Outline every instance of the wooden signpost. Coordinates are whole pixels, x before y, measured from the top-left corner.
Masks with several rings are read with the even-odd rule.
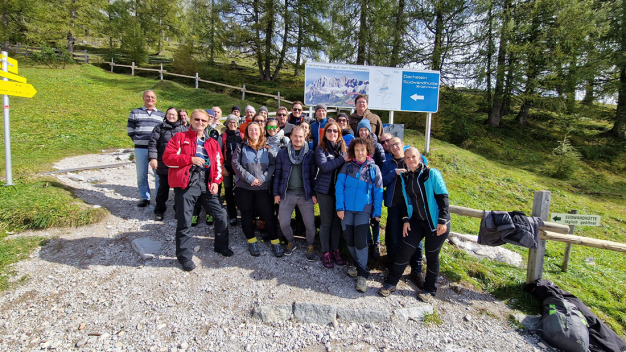
[[[0,82],[0,92],[3,96],[4,128],[5,155],[6,173],[6,186],[13,185],[12,175],[11,154],[10,125],[9,102],[9,95],[31,98],[37,93],[32,85],[26,83],[27,79],[18,75],[18,61],[9,57],[7,52],[1,51],[2,70],[0,72],[1,81]]]

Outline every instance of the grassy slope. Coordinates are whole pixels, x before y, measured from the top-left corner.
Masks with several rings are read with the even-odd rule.
[[[39,91],[33,99],[12,98],[12,130],[14,174],[25,175],[50,169],[53,162],[67,156],[95,152],[112,147],[132,147],[124,132],[128,110],[141,105],[140,95],[143,90],[151,88],[157,92],[160,109],[172,105],[190,109],[218,105],[225,109],[235,104],[244,105],[240,100],[202,90],[197,90],[175,83],[122,75],[112,75],[92,66],[75,66],[62,71],[37,68],[24,68],[20,70]],[[481,153],[485,157],[437,140],[433,141],[429,164],[442,170],[450,191],[451,204],[481,209],[531,211],[534,190],[552,190],[552,211],[564,212],[577,208],[580,214],[601,214],[603,226],[599,228],[584,227],[578,234],[626,243],[626,200],[622,197],[583,195],[579,189],[594,189],[593,185],[605,192],[624,193],[625,180],[613,167],[607,166],[613,173],[599,171],[591,173],[583,164],[579,179],[572,182],[558,181],[538,173],[536,164],[544,166],[547,153],[555,146],[537,135],[541,129],[534,128],[534,135],[525,135],[516,130],[477,134],[468,148]],[[568,273],[559,273],[564,244],[548,242],[545,276],[580,297],[616,330],[623,333],[626,322],[626,272],[622,254],[575,246]],[[525,277],[525,270],[487,260],[479,260],[446,245],[442,257],[442,271],[448,278],[477,285],[516,306],[531,311],[539,308],[539,302],[521,291]],[[453,216],[453,231],[477,235],[479,222],[475,219]],[[407,130],[406,143],[420,147],[424,145],[421,133]],[[596,265],[584,264],[584,258],[593,257]],[[508,246],[525,256],[526,249]]]

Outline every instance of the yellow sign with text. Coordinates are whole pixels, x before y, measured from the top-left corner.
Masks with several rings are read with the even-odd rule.
[[[8,72],[15,74],[18,74],[18,61],[14,59],[7,56],[2,56],[3,61],[6,57],[6,59],[8,63]]]
[[[37,92],[31,84],[19,83],[18,82],[0,81],[0,95],[7,95],[23,97],[30,98],[34,96]]]
[[[24,77],[22,77],[12,73],[1,71],[0,72],[0,77],[2,77],[21,83],[27,83],[27,79]]]

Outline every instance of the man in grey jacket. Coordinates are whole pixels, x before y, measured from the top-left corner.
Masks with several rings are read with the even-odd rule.
[[[142,97],[145,104],[142,107],[134,109],[129,114],[127,126],[127,133],[134,143],[134,149],[136,165],[137,179],[137,183],[140,195],[140,200],[137,207],[146,207],[150,201],[150,189],[148,181],[148,171],[149,167],[148,150],[148,145],[151,135],[153,129],[164,121],[165,113],[155,108],[156,100],[156,94],[151,90],[145,90]],[[159,182],[155,172],[155,190],[158,189]]]

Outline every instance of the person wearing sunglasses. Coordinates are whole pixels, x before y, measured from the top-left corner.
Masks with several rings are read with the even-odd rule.
[[[394,136],[390,133],[384,133],[382,137],[379,139],[379,143],[380,143],[385,153],[385,160],[390,160],[388,159],[393,158],[393,156],[389,148],[389,145],[390,141]]]
[[[303,103],[300,101],[295,101],[292,105],[292,111],[289,117],[289,123],[293,124],[294,126],[299,125],[303,122],[308,120],[307,116],[303,113]]]
[[[350,127],[348,123],[348,115],[344,113],[338,113],[337,118],[336,120],[340,128],[341,132],[341,134],[347,147],[349,146],[351,141],[355,138],[354,133],[354,132]]]
[[[278,125],[280,129],[284,132],[285,137],[290,137],[291,132],[294,126],[294,125],[288,122],[288,118],[289,116],[287,110],[287,108],[283,107],[279,107],[276,113],[276,117],[278,121]]]
[[[290,140],[289,138],[284,136],[284,131],[279,128],[278,124],[278,120],[274,118],[269,118],[266,124],[266,144],[270,146],[270,151],[275,157],[279,150],[286,147]]]

